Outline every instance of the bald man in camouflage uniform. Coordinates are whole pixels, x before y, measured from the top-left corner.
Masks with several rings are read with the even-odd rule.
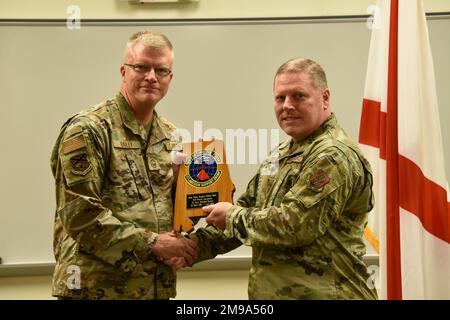
[[[338,124],[336,117],[330,110],[330,92],[327,86],[325,73],[319,65],[313,61],[299,58],[288,61],[278,69],[274,80],[275,112],[279,125],[290,137],[279,146],[263,163],[236,204],[221,203],[203,208],[209,215],[206,222],[213,224],[199,230],[190,237],[199,243],[199,260],[211,258],[219,253],[224,253],[242,244],[253,247],[252,264],[249,277],[248,295],[250,299],[377,299],[376,291],[368,284],[368,274],[362,259],[366,251],[363,241],[363,235],[368,213],[373,208],[372,177],[370,166],[357,146]]]
[[[166,95],[172,75],[173,52],[171,43],[164,35],[151,32],[138,32],[131,37],[125,50],[125,62],[121,67],[122,83],[120,92],[116,97],[71,117],[63,126],[54,148],[51,159],[52,172],[55,178],[57,204],[54,233],[54,249],[56,264],[53,280],[53,295],[60,298],[83,299],[168,299],[176,295],[176,279],[174,271],[182,265],[170,264],[169,260],[193,262],[196,257],[197,247],[195,243],[172,232],[173,218],[172,194],[174,180],[171,152],[179,147],[176,141],[172,141],[174,126],[154,111],[156,104]]]

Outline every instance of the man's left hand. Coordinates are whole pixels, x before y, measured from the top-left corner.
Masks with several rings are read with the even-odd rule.
[[[206,222],[213,225],[222,230],[224,230],[226,226],[226,215],[229,208],[233,206],[231,203],[227,202],[219,202],[215,204],[203,207],[202,209],[204,212],[209,214],[206,218]]]

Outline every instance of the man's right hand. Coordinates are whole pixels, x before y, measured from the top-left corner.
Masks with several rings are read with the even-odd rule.
[[[184,258],[180,257],[173,257],[172,259],[161,261],[165,264],[169,266],[175,271],[176,271],[182,268],[189,266],[186,262]]]
[[[153,247],[152,252],[160,261],[165,261],[169,260],[174,257],[181,257],[185,259],[187,265],[192,265],[196,261],[197,257],[198,248],[197,244],[193,241],[182,236],[172,231],[170,232],[162,233],[157,236],[156,241]]]

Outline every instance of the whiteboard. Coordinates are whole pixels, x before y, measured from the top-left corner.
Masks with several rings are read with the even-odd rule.
[[[135,31],[149,29],[165,33],[173,41],[175,52],[174,76],[168,95],[157,107],[157,111],[178,126],[189,130],[194,135],[194,121],[202,121],[203,132],[214,127],[225,135],[226,130],[250,130],[262,135],[278,129],[272,106],[272,86],[274,72],[280,64],[291,58],[300,56],[312,58],[322,64],[327,73],[331,90],[332,109],[347,132],[357,141],[370,35],[365,20],[299,21],[286,22],[222,23],[139,25],[82,25],[80,30],[69,30],[63,25],[31,26],[0,26],[0,86],[2,101],[0,112],[2,123],[0,130],[2,155],[0,164],[1,168],[0,191],[2,203],[0,214],[0,256],[5,264],[32,264],[54,261],[52,250],[52,234],[55,205],[54,186],[49,164],[49,157],[61,125],[69,116],[115,95],[120,87],[119,69],[126,40]],[[429,20],[430,39],[434,57],[447,171],[450,174],[450,129],[446,122],[450,119],[450,62],[449,19]],[[244,191],[247,183],[257,170],[258,162],[250,163],[248,153],[245,164],[230,164],[231,175],[237,188],[235,198]],[[242,247],[227,254],[227,257],[251,257],[250,247]],[[280,139],[284,138],[283,132],[278,131]]]

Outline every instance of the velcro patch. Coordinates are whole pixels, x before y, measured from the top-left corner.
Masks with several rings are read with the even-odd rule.
[[[113,142],[113,146],[117,148],[130,149],[139,149],[141,148],[141,144],[137,141],[123,140],[119,140],[121,141],[114,140]]]
[[[315,191],[318,192],[322,191],[322,189],[325,185],[329,183],[330,180],[328,176],[323,170],[319,169],[314,172],[314,173],[310,175],[308,179],[310,188]]]
[[[66,154],[82,148],[86,146],[86,142],[84,137],[83,135],[79,135],[75,137],[68,140],[63,143],[63,153]]]
[[[303,156],[301,155],[299,155],[289,160],[290,163],[301,163],[303,160]]]
[[[158,162],[154,159],[151,159],[148,161],[149,165],[149,170],[160,170],[161,168]]]
[[[72,166],[71,172],[74,174],[79,175],[85,175],[90,171],[92,167],[87,157],[87,153],[81,153],[70,158],[70,159]]]
[[[170,142],[165,142],[165,144],[166,150],[171,151],[175,150],[176,151],[182,151],[182,144],[174,141],[168,141]]]

